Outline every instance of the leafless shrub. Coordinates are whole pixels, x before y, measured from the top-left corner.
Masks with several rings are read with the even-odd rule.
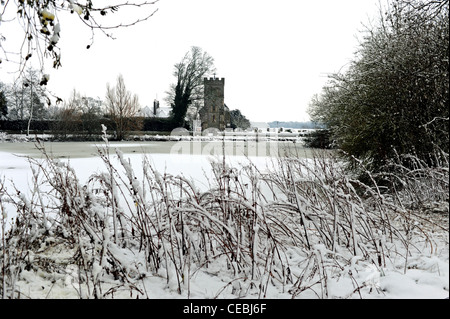
[[[414,184],[394,194],[381,192],[374,178],[371,186],[352,178],[338,160],[328,155],[305,159],[294,157],[279,157],[262,171],[250,162],[240,167],[229,166],[225,159],[211,163],[214,176],[207,191],[201,191],[190,179],[156,171],[149,158],[144,156],[138,173],[120,151],[110,155],[108,146],[99,149],[99,155],[105,164],[106,172],[93,174],[85,185],[81,184],[70,165],[50,158],[42,145],[38,145],[44,154],[44,161],[30,159],[35,177],[30,199],[19,191],[10,192],[0,183],[0,206],[3,212],[8,204],[18,213],[10,230],[2,232],[2,294],[4,298],[24,297],[23,292],[14,285],[25,267],[35,267],[40,245],[50,236],[74,252],[68,263],[77,269],[77,292],[80,297],[111,298],[120,290],[128,290],[138,296],[147,297],[146,276],[164,277],[169,288],[190,296],[190,280],[199,271],[209,271],[210,266],[220,264],[220,274],[231,278],[216,295],[232,293],[236,298],[248,295],[266,297],[271,286],[297,297],[308,292],[319,298],[333,297],[329,282],[349,277],[355,285],[349,297],[371,287],[357,277],[355,268],[358,263],[374,267],[381,275],[386,267],[398,266],[399,260],[406,269],[411,251],[420,251],[419,243],[425,243],[432,251],[434,243],[430,231],[437,228],[433,220],[414,210],[412,189],[416,189],[419,182],[440,192],[448,189],[448,163],[431,171],[421,166],[396,177]],[[131,263],[124,255],[132,253],[140,261]],[[434,200],[448,203],[448,198],[441,194]],[[448,230],[448,223],[438,227]]]

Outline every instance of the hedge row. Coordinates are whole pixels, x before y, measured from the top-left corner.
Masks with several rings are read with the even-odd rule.
[[[69,131],[72,133],[83,133],[94,134],[94,132],[101,133],[101,124],[106,125],[109,131],[114,131],[115,126],[111,119],[107,118],[98,118],[98,119],[79,121],[44,120],[32,120],[30,124],[30,131],[42,133],[45,132],[55,133],[55,134]],[[138,118],[132,120],[134,121],[142,123],[140,130],[143,131],[171,131],[175,128],[170,119],[162,118]],[[0,120],[0,131],[5,131],[15,133],[26,132],[28,127],[28,120]]]

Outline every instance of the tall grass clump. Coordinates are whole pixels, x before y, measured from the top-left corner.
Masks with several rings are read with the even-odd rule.
[[[377,185],[376,178],[371,179],[372,183],[364,183],[350,175],[341,162],[329,154],[325,156],[318,154],[311,159],[300,158],[292,156],[273,158],[264,169],[251,163],[231,166],[225,159],[211,162],[212,178],[206,191],[199,189],[193,180],[155,170],[148,156],[143,156],[142,165],[135,168],[119,149],[112,154],[105,136],[105,146],[97,151],[105,166],[104,172],[96,172],[83,184],[68,163],[48,157],[43,145],[38,145],[44,156],[43,160],[29,159],[34,176],[31,194],[26,195],[16,188],[8,189],[3,181],[0,185],[0,203],[3,227],[1,248],[2,298],[25,298],[34,296],[20,287],[31,272],[41,271],[47,276],[61,277],[79,298],[148,298],[155,278],[164,281],[166,288],[186,297],[192,297],[191,284],[199,273],[220,277],[225,284],[213,297],[267,297],[274,289],[285,296],[310,298],[363,297],[370,293],[383,294],[382,290],[363,273],[368,269],[381,276],[389,269],[407,270],[417,254],[435,255],[438,248],[433,233],[438,230],[448,230],[448,224],[443,224],[417,210],[418,206],[438,205],[448,217],[448,161],[440,168],[430,168],[418,160],[415,169],[401,167],[388,177],[400,180],[403,187],[393,192],[385,192]],[[339,281],[350,282],[352,289],[338,296],[332,288]],[[14,211],[17,216],[7,230],[7,211]]]

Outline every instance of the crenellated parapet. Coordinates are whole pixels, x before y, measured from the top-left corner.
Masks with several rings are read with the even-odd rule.
[[[205,77],[204,79],[204,83],[208,83],[213,84],[217,83],[218,84],[224,84],[225,80],[225,78],[219,78],[211,77],[209,78]]]

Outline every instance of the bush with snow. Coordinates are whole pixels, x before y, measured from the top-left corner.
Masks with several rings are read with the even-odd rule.
[[[110,155],[110,147],[99,148],[99,155],[106,167],[105,171],[94,173],[84,184],[68,163],[51,158],[41,145],[45,160],[30,159],[33,175],[32,193],[28,196],[18,189],[10,190],[0,181],[0,206],[2,213],[3,237],[1,246],[2,294],[3,298],[46,298],[57,292],[58,297],[85,298],[147,298],[175,296],[201,298],[274,298],[377,298],[402,296],[398,289],[400,280],[414,282],[415,270],[426,270],[427,276],[420,276],[418,280],[437,283],[440,287],[434,295],[448,296],[448,222],[440,223],[422,213],[413,204],[414,191],[407,185],[432,185],[435,192],[421,193],[420,202],[436,205],[439,201],[448,217],[448,169],[423,168],[419,175],[409,170],[400,177],[404,186],[401,191],[383,192],[377,184],[367,185],[351,177],[337,159],[317,156],[312,160],[289,157],[275,159],[263,170],[250,163],[238,167],[229,165],[225,159],[211,162],[214,177],[206,191],[187,178],[159,172],[152,166],[148,157],[144,157],[138,171],[119,150]],[[8,211],[15,211],[18,215],[7,230]],[[205,285],[211,289],[204,293]]]

